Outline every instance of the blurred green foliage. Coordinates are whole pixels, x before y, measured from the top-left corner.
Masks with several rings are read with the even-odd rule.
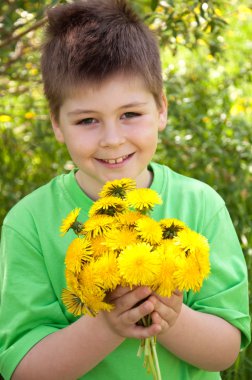
[[[243,248],[250,276],[252,272],[252,100],[251,96],[252,86],[251,36],[252,32],[252,0],[209,1],[189,0],[166,1],[150,0],[129,0],[148,25],[156,32],[160,42],[164,73],[164,83],[169,105],[169,119],[167,128],[160,137],[160,143],[155,159],[170,166],[180,173],[197,178],[209,184],[217,190],[225,200]],[[73,165],[64,147],[55,141],[50,124],[48,108],[43,95],[39,65],[39,52],[42,41],[43,26],[45,22],[45,8],[64,1],[48,1],[7,0],[0,3],[0,161],[1,166],[0,187],[0,224],[9,209],[21,198],[59,173],[70,170]],[[234,366],[223,374],[223,380],[248,380],[252,378],[252,353],[251,346],[242,353]]]

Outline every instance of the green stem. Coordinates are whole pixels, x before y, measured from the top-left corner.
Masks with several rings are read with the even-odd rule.
[[[154,365],[156,369],[157,376],[157,380],[162,380],[160,369],[159,362],[156,349],[156,344],[155,337],[151,337],[150,340],[151,347],[153,355],[150,355],[154,357]]]
[[[159,364],[158,357],[156,349],[156,337],[153,337],[149,338],[143,339],[140,341],[140,345],[138,350],[137,355],[139,358],[144,352],[144,367],[146,368],[147,372],[151,372],[154,380],[162,380]],[[146,327],[151,325],[151,318],[149,315],[147,318],[145,317],[141,319],[142,325]]]
[[[145,342],[144,341],[146,340],[142,339],[141,339],[139,347],[137,354],[138,357],[141,357],[143,352],[144,352],[144,348]]]
[[[155,366],[155,362],[154,364],[153,358],[151,346],[152,346],[151,342],[151,338],[147,338],[145,343],[147,346],[145,353],[145,358],[148,365],[146,365],[147,370],[150,369],[151,374],[152,372],[153,378],[155,380],[161,380],[159,379],[158,379],[158,375]]]

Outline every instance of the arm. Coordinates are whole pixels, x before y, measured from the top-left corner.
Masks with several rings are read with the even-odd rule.
[[[78,378],[93,367],[121,343],[124,339],[110,331],[104,323],[104,319],[99,316],[95,318],[89,317],[82,317],[71,325],[47,336],[35,345],[26,355],[17,367],[12,377],[12,380],[65,380],[69,380]]]
[[[124,341],[124,337],[144,338],[155,335],[162,329],[158,322],[147,328],[136,325],[137,321],[154,310],[154,304],[145,298],[151,294],[149,289],[141,287],[131,291],[126,288],[119,288],[112,294],[112,298],[115,308],[110,312],[101,312],[96,318],[84,316],[69,326],[47,336],[38,343],[30,350],[17,367],[12,377],[12,380],[65,380],[74,380],[89,371],[108,355],[112,351]],[[134,306],[142,300],[146,300],[137,307]]]
[[[175,355],[187,362],[195,366],[208,371],[221,371],[231,366],[239,354],[241,337],[240,331],[222,318],[209,314],[196,311],[183,304],[181,308],[181,297],[175,294],[174,296],[161,302],[155,297],[151,298],[155,305],[156,312],[153,313],[153,321],[161,323],[163,330],[158,337],[159,342]]]

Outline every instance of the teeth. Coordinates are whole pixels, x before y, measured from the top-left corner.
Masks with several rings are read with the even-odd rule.
[[[123,160],[122,156],[120,159],[119,157],[116,161],[116,163],[121,163]]]
[[[115,159],[103,160],[106,162],[110,164],[115,164],[123,162],[124,159],[128,157],[127,155],[125,156],[123,156],[119,158]]]

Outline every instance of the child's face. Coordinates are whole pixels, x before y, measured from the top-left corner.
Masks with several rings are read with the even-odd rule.
[[[101,188],[108,180],[130,177],[136,180],[138,187],[148,187],[151,182],[151,174],[148,170],[147,166],[156,150],[158,139],[158,131],[164,130],[167,119],[166,99],[162,95],[162,106],[158,108],[153,96],[149,91],[140,77],[118,74],[111,77],[100,84],[92,85],[85,84],[77,89],[64,102],[60,109],[59,122],[52,120],[54,130],[57,140],[65,143],[72,159],[79,169],[76,176],[81,187],[91,198],[96,199]]]

